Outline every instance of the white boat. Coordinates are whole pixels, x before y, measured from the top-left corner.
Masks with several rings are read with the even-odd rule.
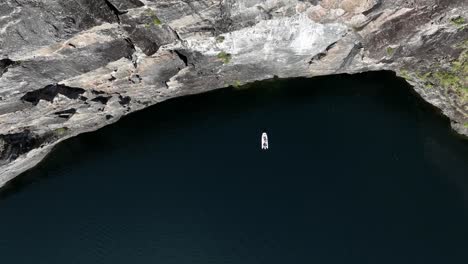
[[[261,148],[265,150],[269,148],[268,138],[267,133],[263,132],[265,133],[262,133],[261,142]]]

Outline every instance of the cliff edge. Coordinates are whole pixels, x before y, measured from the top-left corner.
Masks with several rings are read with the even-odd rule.
[[[452,126],[459,134],[468,135],[468,16],[468,2],[461,0],[261,0],[5,0],[0,3],[0,186],[38,163],[58,142],[81,133],[95,130],[114,122],[127,114],[171,98],[272,78],[309,77],[334,74],[384,70],[394,71],[413,85],[416,92],[450,118]]]

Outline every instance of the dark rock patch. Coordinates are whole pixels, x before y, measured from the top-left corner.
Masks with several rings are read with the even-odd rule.
[[[136,51],[136,49],[135,44],[134,44],[132,39],[130,38],[126,38],[123,40],[125,40],[130,48],[134,51]],[[127,59],[132,60],[132,55],[129,54],[126,58],[129,58]],[[136,69],[136,65],[134,65],[135,67]]]
[[[321,52],[312,57],[310,61],[309,60],[309,64],[311,64],[315,62],[316,61],[320,60],[326,56],[328,54],[324,52]]]
[[[131,99],[129,96],[124,96],[126,97],[119,96],[119,102],[122,106],[127,105],[130,103]]]
[[[134,50],[135,48],[135,46],[132,39],[130,38],[126,38],[124,39]]]
[[[67,119],[74,115],[76,113],[76,109],[72,108],[70,109],[69,109],[61,111],[55,112],[54,114],[61,118],[67,118]]]
[[[141,83],[142,79],[140,75],[136,74],[133,75],[129,77],[129,81],[135,84],[140,83]]]
[[[380,1],[376,3],[373,7],[368,10],[363,12],[362,14],[367,16],[374,12],[375,11],[379,10],[380,6],[381,8],[382,2]]]
[[[188,60],[187,56],[182,53],[181,51],[175,50],[174,49],[174,53],[184,62],[185,66],[188,66]]]
[[[27,93],[21,97],[21,100],[32,103],[32,104],[37,105],[40,100],[44,100],[52,102],[55,97],[59,94],[63,95],[70,99],[78,99],[80,95],[86,91],[82,88],[70,87],[59,84],[54,84],[52,85],[47,85],[46,87],[36,90]]]
[[[18,63],[10,59],[6,58],[7,59],[1,59],[0,62],[0,78],[3,74],[3,73],[7,72],[9,67],[13,66],[17,64],[19,64]]]
[[[120,23],[120,15],[124,14],[127,12],[123,12],[118,9],[110,0],[104,0],[104,3],[105,1],[107,7],[108,7],[110,11],[114,13],[118,22]]]
[[[26,129],[25,131],[17,133],[8,134],[0,135],[0,164],[3,161],[10,161],[14,160],[23,154],[28,152],[33,149],[38,147],[44,142],[44,138],[38,136]]]
[[[401,43],[406,37],[411,35],[418,31],[418,25],[422,25],[430,21],[432,12],[428,9],[416,9],[410,11],[403,15],[395,18],[391,20],[385,22],[381,27],[379,32],[372,34],[364,40],[364,46],[368,47],[369,51],[372,53],[379,54],[379,51],[385,50],[385,48],[393,43]],[[406,26],[411,25],[413,26]]]
[[[309,65],[315,62],[316,61],[323,59],[328,53],[330,49],[331,49],[336,45],[337,41],[327,46],[325,50],[319,53],[312,57],[310,61],[309,60]]]
[[[92,90],[91,92],[96,95],[106,94],[104,93],[106,92],[96,90]]]
[[[204,55],[197,51],[192,51],[183,49],[179,49],[179,50],[173,52],[185,63],[186,66],[193,65],[191,66],[200,65],[206,65],[207,61],[206,62],[207,58]]]
[[[102,104],[107,104],[107,103],[112,96],[98,96],[94,98],[90,101],[97,102],[98,102]]]
[[[343,61],[340,66],[339,69],[342,69],[349,66],[357,55],[358,55],[362,48],[363,48],[361,43],[356,43],[350,51],[348,55],[343,59]]]
[[[63,72],[67,73],[67,76],[73,76],[77,74],[76,72],[85,73],[96,69],[106,65],[110,62],[125,58],[131,59],[132,55],[135,51],[133,44],[128,42],[125,38],[116,38],[107,42],[91,44],[90,46],[67,49],[63,49],[57,53],[66,56],[66,60],[62,57],[49,60],[32,61],[23,64],[32,70],[39,70],[44,71],[44,67],[46,70],[44,74],[53,77],[58,72]],[[111,31],[108,32],[113,37]]]
[[[92,20],[103,20],[107,22],[112,23],[118,21],[115,17],[115,15],[112,9],[110,9],[108,5],[107,0],[79,0],[75,1],[66,1],[69,2],[76,2],[78,7],[80,8],[84,11],[87,11]],[[81,14],[82,17],[85,14]]]
[[[137,0],[108,0],[108,2],[112,4],[117,10],[123,11],[127,10],[131,8],[136,8],[144,6],[144,5],[141,1]]]
[[[164,21],[160,21],[157,15],[152,11],[148,11],[142,16],[137,18],[126,15],[122,15],[121,18],[124,30],[128,32],[130,38],[135,46],[139,47],[148,56],[152,55],[158,51],[161,46],[172,42],[178,39],[178,37],[170,27],[164,24]]]

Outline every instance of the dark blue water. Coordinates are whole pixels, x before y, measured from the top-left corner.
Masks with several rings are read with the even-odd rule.
[[[435,264],[468,263],[468,142],[451,133],[448,122],[415,96],[406,84],[389,73],[369,73],[360,75],[262,82],[246,90],[225,90],[170,101],[133,115],[99,131],[77,137],[62,144],[37,168],[26,174],[3,191],[0,203],[0,262],[10,264],[69,264],[188,263],[192,264],[321,263]],[[260,137],[263,130],[269,133],[270,151],[260,151]]]

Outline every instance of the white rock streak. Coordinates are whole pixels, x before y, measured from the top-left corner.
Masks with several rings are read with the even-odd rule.
[[[224,35],[225,39],[222,43],[217,43],[215,38],[203,38],[191,37],[185,40],[183,46],[191,50],[200,52],[205,55],[211,56],[215,56],[222,51],[232,54],[232,63],[236,63],[240,64],[264,61],[274,57],[280,61],[282,57],[289,57],[293,55],[310,57],[323,51],[330,44],[338,40],[345,34],[347,27],[341,24],[319,24],[312,21],[305,14],[298,14],[294,16],[258,22],[255,26],[241,29]],[[167,46],[166,48],[173,48],[173,46]]]

